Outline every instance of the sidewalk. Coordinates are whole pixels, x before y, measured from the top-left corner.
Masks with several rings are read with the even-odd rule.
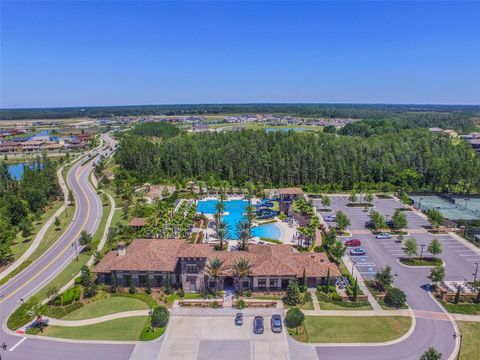
[[[61,188],[64,195],[64,204],[45,222],[36,235],[33,241],[30,245],[28,249],[23,253],[21,257],[16,260],[0,273],[0,280],[4,278],[10,274],[29,258],[38,247],[43,239],[47,231],[53,223],[58,216],[65,210],[68,197],[68,188],[63,178],[62,172],[66,164],[57,170],[57,175],[59,182]],[[66,165],[68,165],[78,160],[77,158]]]
[[[148,316],[150,310],[132,310],[134,311],[129,311],[111,314],[94,318],[81,320],[63,320],[51,318],[47,318],[48,320],[48,325],[68,327],[74,327],[90,325],[121,318],[133,317],[144,316]]]
[[[367,297],[373,309],[373,310],[380,311],[384,311],[379,304],[366,285],[365,286],[364,280],[362,276],[358,271],[356,267],[354,267],[353,272],[353,277],[357,278],[358,286]],[[351,269],[352,267],[352,263],[350,259],[347,255],[342,256],[342,260],[347,268],[347,269]]]
[[[324,316],[359,317],[388,316],[411,316],[416,313],[409,309],[391,310],[385,310],[380,310],[302,310],[306,316]]]

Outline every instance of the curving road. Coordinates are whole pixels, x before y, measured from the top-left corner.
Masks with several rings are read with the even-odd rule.
[[[0,342],[8,344],[7,351],[0,350],[1,359],[38,359],[36,360],[98,358],[127,359],[133,350],[133,345],[91,344],[75,343],[59,341],[52,341],[35,338],[22,337],[7,330],[5,324],[9,316],[21,303],[21,299],[27,299],[32,296],[64,269],[75,257],[75,251],[72,244],[78,240],[81,231],[85,230],[93,235],[99,225],[102,214],[102,205],[99,197],[88,179],[91,173],[94,160],[83,165],[83,158],[72,166],[67,175],[67,181],[74,194],[76,205],[74,217],[70,225],[57,241],[38,259],[23,271],[0,287],[0,317],[2,324],[0,335]],[[103,146],[92,151],[92,155],[99,154],[109,155],[111,151]],[[102,138],[106,144],[114,144],[114,140],[106,134],[102,134]]]

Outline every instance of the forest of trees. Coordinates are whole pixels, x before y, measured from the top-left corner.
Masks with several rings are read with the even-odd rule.
[[[454,129],[464,133],[473,131],[476,127],[471,119],[458,113],[431,113],[427,112],[417,113],[408,112],[399,114],[394,118],[378,119],[370,119],[349,123],[340,130],[340,133],[344,135],[362,136],[366,137],[376,135],[399,132],[406,129],[417,128],[423,128],[438,127],[446,129]]]
[[[39,156],[32,165],[24,168],[24,172],[20,181],[13,180],[9,175],[6,163],[0,162],[0,265],[12,260],[12,254],[10,248],[19,231],[25,234],[31,233],[33,221],[39,218],[45,207],[51,204],[53,200],[62,195],[61,189],[58,183],[54,162],[53,162],[45,156],[41,158]]]
[[[138,181],[175,181],[187,178],[213,182],[225,179],[234,185],[241,185],[248,181],[276,187],[297,185],[308,189],[328,191],[348,190],[353,188],[388,189],[400,188],[411,191],[433,191],[478,192],[480,188],[480,159],[468,145],[462,142],[454,143],[449,138],[435,135],[424,129],[409,129],[397,133],[363,137],[340,136],[332,134],[287,132],[241,131],[210,133],[186,134],[154,144],[146,139],[138,136],[125,136],[116,155],[116,161]]]
[[[440,116],[445,113],[452,113],[467,118],[480,117],[480,106],[428,105],[404,105],[372,104],[285,104],[266,103],[264,104],[192,104],[120,106],[57,108],[25,109],[0,109],[0,119],[50,119],[84,117],[96,118],[118,116],[180,115],[235,114],[245,113],[258,114],[268,114],[289,115],[303,117],[345,118],[364,119],[374,119],[395,118],[399,115],[407,112],[414,115],[429,112],[436,116]]]
[[[136,125],[131,131],[132,134],[140,136],[152,137],[167,138],[176,136],[180,134],[180,129],[176,126],[169,123],[161,122],[149,122]]]

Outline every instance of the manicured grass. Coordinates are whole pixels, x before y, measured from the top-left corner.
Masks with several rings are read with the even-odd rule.
[[[335,303],[331,302],[319,301],[319,303],[321,310],[353,310],[351,311],[358,310],[371,310],[372,308],[370,304],[366,304],[353,307],[354,306],[342,306],[342,302],[337,302]]]
[[[200,294],[190,293],[185,293],[184,297],[183,298],[179,298],[181,297],[177,294],[176,293],[168,295],[167,300],[167,305],[170,306],[172,305],[175,300],[192,299],[202,299],[202,297]]]
[[[139,340],[148,318],[147,316],[141,316],[139,317],[132,317],[112,320],[96,324],[77,327],[72,327],[50,326],[46,327],[43,333],[46,336],[71,339],[92,340],[113,340],[134,341]]]
[[[271,294],[273,295],[255,295],[251,297],[252,299],[265,300],[282,300],[283,295],[277,295]],[[247,297],[246,299],[248,299]]]
[[[465,360],[477,360],[479,355],[478,351],[480,335],[480,323],[476,322],[458,322],[460,332],[463,336],[462,345],[460,355],[460,359]]]
[[[400,261],[403,264],[410,266],[439,266],[443,264],[441,259],[439,258],[425,257],[423,258],[401,258]]]
[[[463,303],[455,304],[447,302],[441,301],[442,304],[448,312],[453,313],[463,314],[470,315],[480,315],[480,304],[468,303]]]
[[[131,294],[128,292],[116,292],[118,293],[111,294],[111,296],[118,297],[134,298],[142,301],[147,304],[150,308],[155,308],[158,306],[158,302],[150,295],[145,293],[140,292],[134,293],[136,294]]]
[[[340,343],[359,342],[383,342],[393,340],[401,336],[407,332],[411,325],[411,317],[312,317],[307,316],[305,322],[306,329],[308,334],[308,341],[314,343],[325,343],[336,342]]]
[[[109,297],[88,304],[79,309],[72,312],[63,317],[64,320],[77,320],[93,318],[120,312],[136,310],[145,310],[149,309],[149,305],[139,299],[124,297]]]

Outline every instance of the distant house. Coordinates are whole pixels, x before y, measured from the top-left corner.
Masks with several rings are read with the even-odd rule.
[[[100,283],[111,284],[114,275],[119,286],[128,286],[131,278],[136,286],[146,286],[148,277],[152,287],[160,287],[165,285],[168,280],[172,286],[182,287],[185,292],[201,292],[208,288],[220,290],[227,289],[240,290],[241,288],[256,291],[278,291],[287,289],[289,279],[301,279],[305,273],[308,287],[313,287],[326,284],[328,273],[330,277],[329,284],[334,284],[340,273],[336,265],[330,261],[324,253],[299,253],[291,245],[262,245],[250,244],[248,251],[214,251],[212,246],[208,244],[187,244],[184,240],[154,239],[135,239],[126,250],[122,243],[117,251],[111,251],[95,266],[94,270]],[[252,266],[250,275],[241,279],[235,276],[232,265],[241,258],[247,260]],[[208,276],[207,264],[216,257],[223,262],[223,269],[220,276],[216,278]]]
[[[288,213],[288,212],[293,201],[297,200],[301,197],[303,197],[304,193],[302,189],[300,188],[283,188],[278,190],[277,195],[278,195],[279,207],[280,212],[283,212]]]

